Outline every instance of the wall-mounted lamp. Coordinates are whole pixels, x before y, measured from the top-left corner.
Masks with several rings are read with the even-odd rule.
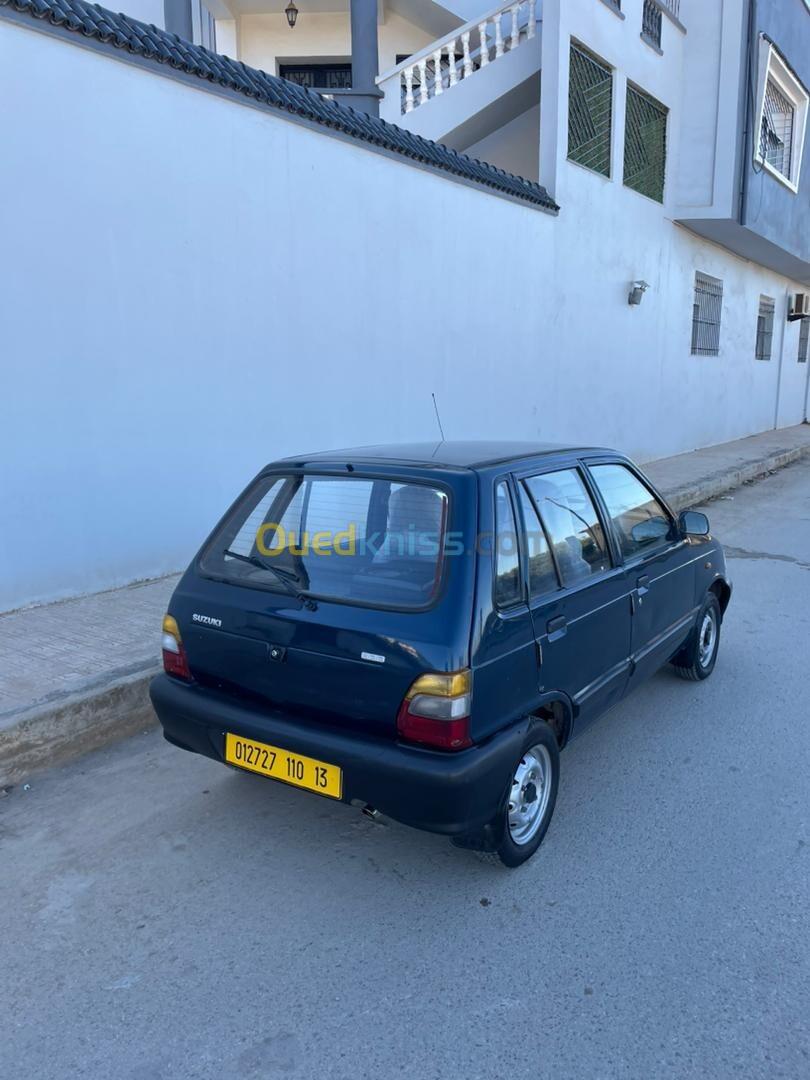
[[[290,0],[284,12],[287,18],[288,24],[291,29],[295,27],[299,12],[299,10],[295,4],[294,0]]]
[[[628,296],[628,303],[635,306],[640,305],[645,291],[651,286],[643,280],[637,280],[632,283],[630,292]]]

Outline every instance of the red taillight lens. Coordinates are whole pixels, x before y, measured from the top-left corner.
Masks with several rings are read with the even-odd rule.
[[[408,712],[407,703],[403,703],[398,715],[397,722],[398,733],[403,740],[448,750],[457,750],[469,747],[472,743],[469,732],[469,716],[451,720],[439,720],[413,715]]]
[[[163,620],[162,653],[164,671],[173,676],[188,681],[192,681],[192,677],[178,627],[176,621],[172,616],[166,615]]]
[[[163,648],[162,652],[164,670],[169,674],[190,682],[192,678],[183,646],[180,644],[176,653]]]
[[[470,735],[471,678],[470,671],[466,671],[449,674],[430,674],[419,677],[412,685],[401,705],[397,718],[398,733],[403,740],[446,750],[459,750],[473,745]]]

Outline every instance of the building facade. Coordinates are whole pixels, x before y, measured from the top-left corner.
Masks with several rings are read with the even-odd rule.
[[[201,8],[130,8],[156,31],[87,4],[64,16],[73,0],[0,0],[0,94],[13,105],[0,118],[5,158],[0,187],[6,280],[0,298],[4,340],[0,472],[6,526],[0,535],[0,610],[119,585],[179,569],[244,482],[268,460],[297,451],[435,435],[434,392],[448,438],[506,437],[613,444],[644,461],[800,422],[807,417],[810,268],[810,160],[806,148],[810,11],[805,1],[524,0],[479,13],[471,0],[399,0],[369,8],[300,3],[295,24],[260,0]],[[191,22],[190,47],[161,31]]]

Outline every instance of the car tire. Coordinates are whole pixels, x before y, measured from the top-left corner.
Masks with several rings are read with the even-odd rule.
[[[709,677],[714,669],[719,648],[722,617],[719,603],[715,595],[711,593],[707,597],[698,615],[694,629],[687,644],[672,661],[672,665],[677,675],[691,681],[701,681]]]
[[[516,760],[512,775],[508,780],[503,807],[496,824],[497,834],[501,837],[496,853],[501,863],[509,869],[523,864],[536,852],[544,838],[553,815],[559,785],[560,757],[556,736],[548,724],[540,722],[533,725],[527,734],[520,757]]]

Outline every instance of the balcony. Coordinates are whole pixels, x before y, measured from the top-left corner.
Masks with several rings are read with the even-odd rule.
[[[376,82],[384,94],[379,113],[383,118],[457,149],[463,149],[480,140],[539,102],[540,38],[538,31],[538,6],[536,0],[510,0],[470,21],[431,43],[379,77]]]
[[[375,79],[381,118],[533,180],[539,173],[539,112],[541,51],[541,0],[509,0],[468,20],[432,0],[382,0],[378,5],[378,55],[381,74]],[[374,100],[371,79],[361,91],[353,86],[349,0],[307,0],[306,6],[298,0],[301,9],[294,29],[289,27],[280,4],[268,10],[266,0],[227,0],[230,17],[216,20],[218,49],[252,66],[280,75],[342,104],[366,109]],[[459,9],[475,10],[470,0],[459,1]]]

